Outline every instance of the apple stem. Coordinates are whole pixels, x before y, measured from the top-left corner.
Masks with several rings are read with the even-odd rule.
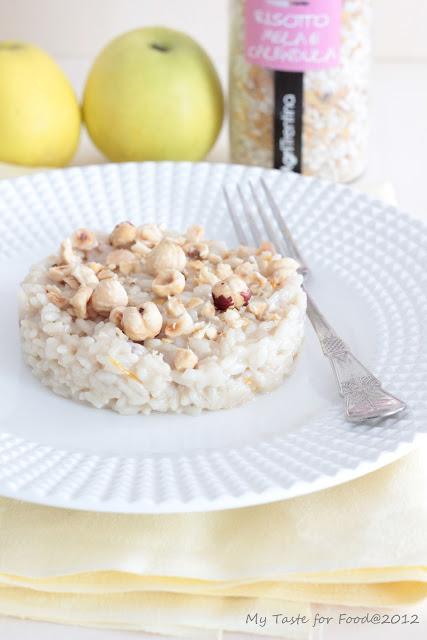
[[[0,49],[5,50],[12,50],[23,49],[24,45],[20,43],[16,42],[2,42],[4,43],[0,43]]]
[[[153,43],[150,45],[152,49],[162,52],[167,52],[169,51],[169,47],[166,46],[158,43]]]

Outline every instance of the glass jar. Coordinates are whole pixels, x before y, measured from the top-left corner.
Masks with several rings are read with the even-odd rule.
[[[231,0],[230,89],[230,137],[232,162],[287,169],[344,182],[353,180],[363,172],[367,157],[368,127],[368,98],[370,55],[371,0]]]

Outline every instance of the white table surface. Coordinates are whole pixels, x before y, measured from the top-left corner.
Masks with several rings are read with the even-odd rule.
[[[361,181],[366,184],[374,184],[389,181],[393,183],[400,208],[418,218],[427,221],[427,163],[426,159],[427,141],[427,63],[376,62],[373,71],[371,153],[367,170]],[[123,640],[160,638],[143,633],[88,629],[14,619],[0,618],[0,639],[17,640]],[[365,640],[402,640],[420,640],[427,637],[427,605],[420,609],[421,625],[411,627],[371,626],[359,627],[355,625],[344,628],[336,626],[313,632],[313,640],[352,640],[358,638]],[[65,59],[59,61],[80,94],[89,66],[88,61],[81,59]],[[74,164],[83,164],[105,161],[84,134]],[[221,135],[209,158],[214,161],[228,161],[227,131],[225,126]],[[219,57],[216,62],[225,86],[226,70],[226,57]],[[251,637],[234,634],[224,634],[224,640],[238,640]],[[316,607],[320,612],[329,610],[329,615],[337,615],[337,608]]]

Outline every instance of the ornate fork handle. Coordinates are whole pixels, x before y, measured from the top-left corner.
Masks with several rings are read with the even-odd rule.
[[[345,343],[335,332],[307,292],[307,313],[320,342],[324,355],[329,359],[336,378],[341,396],[345,399],[347,417],[350,421],[361,422],[368,419],[381,418],[403,411],[406,407],[403,402],[383,389],[380,382],[351,352]]]

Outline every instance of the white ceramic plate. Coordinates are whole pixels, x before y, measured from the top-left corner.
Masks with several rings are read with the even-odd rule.
[[[427,426],[427,229],[395,210],[347,188],[276,171],[225,165],[177,163],[147,163],[97,166],[56,171],[0,182],[0,288],[2,299],[0,318],[0,495],[64,507],[121,512],[162,512],[209,510],[251,505],[287,498],[335,485],[379,468],[407,452]],[[265,176],[285,212],[291,228],[313,270],[312,291],[328,318],[363,361],[381,378],[388,389],[406,400],[411,409],[402,418],[385,422],[381,426],[351,425],[343,420],[343,407],[328,365],[309,326],[303,352],[291,377],[275,392],[261,396],[242,408],[193,416],[163,414],[126,417],[60,399],[34,379],[21,360],[17,321],[17,287],[32,263],[55,249],[59,241],[78,226],[110,229],[117,220],[160,221],[175,229],[183,228],[196,221],[206,225],[209,236],[235,241],[224,205],[222,187]]]

